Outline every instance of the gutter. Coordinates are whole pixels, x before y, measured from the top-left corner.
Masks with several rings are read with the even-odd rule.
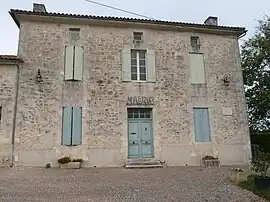
[[[248,30],[245,30],[242,34],[238,36],[238,39],[242,38],[242,37],[246,36]]]
[[[18,64],[16,64],[17,70],[16,87],[15,97],[14,108],[13,122],[12,135],[11,144],[12,142],[12,149],[11,153],[12,157],[10,167],[13,167],[14,165],[14,159],[15,143],[15,133],[17,117],[17,109],[18,101],[19,85],[19,80],[20,68]]]

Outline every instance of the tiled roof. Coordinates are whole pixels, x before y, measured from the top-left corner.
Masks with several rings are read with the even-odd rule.
[[[10,9],[10,13],[13,18],[18,26],[20,25],[18,21],[15,16],[15,14],[21,14],[32,15],[45,16],[66,17],[74,18],[87,19],[103,20],[110,21],[134,22],[143,23],[154,24],[169,25],[187,27],[194,27],[203,28],[218,29],[236,31],[236,32],[245,33],[246,31],[244,27],[237,27],[221,26],[217,26],[201,24],[192,23],[178,22],[169,21],[155,20],[145,19],[131,18],[117,17],[99,16],[89,15],[71,14],[63,13],[45,12],[47,13],[41,12],[37,12],[22,10],[14,9]]]
[[[8,61],[19,62],[23,62],[23,60],[17,56],[13,55],[0,55],[0,61]]]

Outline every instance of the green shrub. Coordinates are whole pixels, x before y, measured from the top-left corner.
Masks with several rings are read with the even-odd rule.
[[[258,173],[263,177],[265,177],[267,173],[267,171],[270,166],[270,153],[263,152],[259,152],[258,160],[253,160],[252,163],[252,170]]]
[[[73,159],[72,162],[79,162],[83,163],[83,159]]]
[[[264,152],[270,153],[270,146],[269,148],[270,142],[270,132],[256,132],[258,133],[252,132],[250,136],[251,140],[251,144],[259,145],[260,150]]]
[[[59,159],[58,158],[58,163],[61,164],[66,164],[70,162],[71,162],[71,158],[69,157],[63,157]]]
[[[214,156],[207,155],[203,157],[202,160],[217,160],[219,158],[212,157]]]

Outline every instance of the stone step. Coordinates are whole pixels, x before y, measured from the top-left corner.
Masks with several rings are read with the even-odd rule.
[[[140,164],[142,165],[127,165],[124,167],[129,168],[161,168],[164,166],[160,164],[160,165],[157,164],[153,165],[144,165]]]
[[[126,163],[126,168],[159,168],[163,167],[162,163],[158,160],[154,159],[144,159],[138,158],[140,159],[128,159]]]

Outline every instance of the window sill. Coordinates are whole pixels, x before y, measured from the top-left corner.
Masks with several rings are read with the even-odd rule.
[[[68,81],[79,82],[83,80],[81,80],[69,79],[71,80],[65,80],[63,81]]]
[[[132,83],[147,83],[149,81],[145,81],[135,80],[131,80]]]
[[[62,145],[60,146],[69,147],[74,147],[81,146],[81,144],[77,144],[79,145]]]
[[[213,142],[212,141],[206,142],[196,142],[195,140],[195,144],[213,144]]]

